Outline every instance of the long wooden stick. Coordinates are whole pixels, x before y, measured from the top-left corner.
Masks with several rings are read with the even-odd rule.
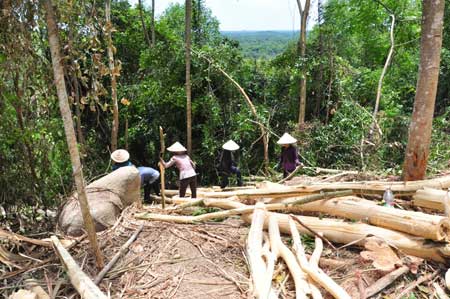
[[[165,209],[165,168],[161,161],[158,163],[160,170],[160,171],[161,191],[162,192],[160,192],[162,200],[162,208]],[[159,129],[160,141],[160,159],[164,158],[165,147],[165,143],[163,129],[160,125]]]
[[[368,298],[378,293],[384,289],[389,285],[394,282],[397,278],[405,274],[409,271],[409,267],[407,266],[403,266],[389,273],[378,280],[373,284],[367,288],[366,289],[366,297]]]
[[[66,249],[62,245],[59,240],[56,236],[51,236],[52,244],[53,242],[54,249],[60,259],[62,264],[66,270],[70,280],[72,284],[77,291],[80,295],[82,299],[107,299],[108,297],[104,294],[101,291],[93,282],[80,268],[72,257]]]
[[[286,264],[293,278],[295,286],[297,299],[302,298],[307,298],[307,294],[311,294],[311,289],[307,281],[307,277],[305,273],[300,267],[297,261],[295,256],[283,242],[282,242],[279,229],[277,217],[269,216],[269,233],[272,252],[278,256],[282,257]]]
[[[337,299],[351,299],[348,293],[332,279],[317,267],[313,266],[307,261],[302,244],[301,243],[300,235],[295,224],[292,219],[289,219],[289,224],[294,245],[293,248],[300,266],[305,273],[313,280],[325,289]]]
[[[111,269],[116,263],[123,254],[127,251],[129,246],[133,243],[139,234],[143,229],[144,225],[142,224],[133,234],[128,240],[120,249],[108,263],[97,275],[94,280],[94,282],[97,286],[100,283],[105,276]]]

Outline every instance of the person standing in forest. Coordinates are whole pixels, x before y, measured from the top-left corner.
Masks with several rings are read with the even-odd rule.
[[[160,172],[150,167],[144,167],[142,166],[137,168],[139,172],[141,180],[141,185],[144,189],[144,203],[151,203],[153,202],[150,197],[151,190],[153,189],[156,195],[160,195],[160,186],[159,182]],[[112,167],[113,171],[125,166],[135,166],[129,161],[130,155],[126,150],[122,149],[118,149],[111,154],[111,158],[114,163]]]
[[[221,175],[221,183],[220,187],[225,188],[229,183],[229,179],[228,179],[231,174],[236,174],[237,182],[237,186],[242,186],[242,180],[241,173],[235,161],[234,162],[233,152],[239,149],[239,145],[233,141],[229,140],[222,146],[223,150],[220,158],[219,171]]]
[[[298,140],[292,137],[289,133],[284,133],[284,135],[276,142],[282,146],[281,152],[280,159],[278,166],[281,166],[283,170],[283,178],[285,178],[296,169],[297,165],[298,166],[303,164],[299,161],[297,149],[294,145]]]
[[[174,154],[167,164],[162,158],[160,160],[164,167],[165,168],[171,167],[174,163],[180,172],[179,177],[180,181],[179,192],[179,197],[185,197],[187,186],[189,185],[191,192],[191,198],[196,198],[197,178],[197,174],[195,170],[195,164],[187,154],[187,149],[182,145],[178,142],[176,142],[166,149]]]

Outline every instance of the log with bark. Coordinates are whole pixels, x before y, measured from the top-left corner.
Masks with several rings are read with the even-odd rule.
[[[108,297],[104,294],[101,291],[92,281],[80,268],[67,250],[61,244],[56,236],[52,236],[51,239],[53,243],[55,252],[56,252],[60,259],[62,264],[66,270],[70,280],[72,284],[77,291],[80,295],[82,299],[107,299]]]
[[[317,201],[312,203],[308,203],[291,209],[297,212],[319,212],[334,216],[355,220],[362,220],[379,227],[383,227],[421,237],[438,241],[449,241],[450,222],[448,218],[443,216],[433,215],[412,211],[397,209],[378,205],[374,202],[353,196],[343,197]]]

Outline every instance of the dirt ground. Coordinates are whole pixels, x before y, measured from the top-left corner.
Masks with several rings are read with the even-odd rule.
[[[112,228],[98,234],[99,243],[107,263],[133,233],[143,224],[144,228],[127,252],[101,282],[99,287],[112,298],[252,298],[251,282],[245,255],[245,242],[249,227],[237,217],[229,218],[221,222],[212,222],[196,225],[138,220],[133,217],[134,213],[145,211],[163,212],[158,206],[144,206],[141,210],[133,206],[124,210],[121,217]],[[362,259],[359,248],[346,247],[334,249],[325,243],[320,265],[322,269],[347,291],[354,298],[360,298],[365,289],[386,274],[374,268],[371,263]],[[21,273],[4,279],[9,273],[6,268],[0,265],[3,274],[0,278],[0,298],[6,298],[15,290],[23,287],[30,278],[36,280],[54,298],[79,298],[71,286],[67,276],[51,248],[41,249],[41,260],[50,260],[42,265],[35,263],[30,269]],[[435,294],[430,282],[436,281],[443,286],[442,273],[427,281],[404,296],[396,298],[404,288],[421,277],[435,272],[440,265],[424,262],[417,270],[417,274],[408,273],[373,298],[394,298],[398,299],[433,298]],[[87,241],[83,240],[69,251],[85,272],[93,278],[97,273]],[[274,279],[274,286],[280,290],[280,298],[295,298],[293,282],[283,262],[279,260],[277,264]],[[314,239],[304,235],[302,241],[308,255],[313,251]],[[33,247],[24,247],[30,254],[38,250]],[[285,237],[284,241],[289,247],[290,239]],[[322,290],[325,298],[333,298]]]

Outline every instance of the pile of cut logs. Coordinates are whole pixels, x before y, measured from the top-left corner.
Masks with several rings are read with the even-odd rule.
[[[168,202],[176,205],[168,210],[180,212],[184,209],[194,206],[218,207],[222,211],[195,216],[149,213],[140,213],[135,216],[140,219],[181,223],[198,223],[204,221],[238,215],[247,223],[251,224],[247,242],[247,252],[250,271],[252,275],[254,294],[257,298],[277,298],[278,291],[273,289],[272,280],[275,262],[279,257],[285,261],[294,280],[297,298],[322,298],[317,287],[321,287],[337,298],[350,298],[348,294],[318,267],[318,262],[322,249],[322,240],[330,243],[347,244],[368,248],[373,245],[374,239],[384,244],[395,255],[393,248],[400,254],[443,263],[450,261],[450,247],[449,240],[450,220],[440,212],[446,210],[444,199],[450,186],[450,175],[434,179],[410,182],[385,182],[377,181],[328,183],[312,183],[308,185],[288,186],[267,182],[248,188],[231,188],[228,192],[215,188],[199,189],[197,199],[178,198],[175,190],[166,190]],[[397,203],[405,203],[405,199],[414,199],[407,204],[416,208],[407,211],[400,205],[393,207],[381,206],[376,201],[363,198],[379,198],[388,187],[395,193]],[[316,248],[309,261],[305,255],[300,238],[300,233],[316,237]],[[293,241],[292,251],[285,245],[280,237],[280,232],[289,235]],[[392,272],[406,273],[408,269],[403,266]],[[310,216],[319,213],[322,217]]]

